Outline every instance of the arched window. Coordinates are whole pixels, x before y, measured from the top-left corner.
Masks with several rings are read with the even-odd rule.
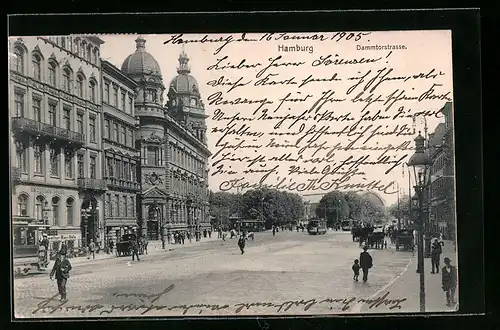
[[[23,194],[18,197],[17,208],[17,215],[22,216],[27,216],[27,210],[28,196],[27,196]]]
[[[74,52],[78,57],[80,54],[80,41],[77,37],[74,41]]]
[[[56,76],[57,68],[57,64],[53,61],[49,61],[48,66],[48,83],[51,85],[55,87],[57,82]]]
[[[66,37],[61,37],[61,46],[62,48],[66,48]]]
[[[89,43],[86,55],[86,58],[88,62],[92,62],[92,47]]]
[[[93,60],[94,64],[98,65],[98,55],[99,57],[98,50],[96,49],[94,49],[93,54]]]
[[[38,221],[42,221],[44,220],[43,215],[43,207],[45,202],[45,198],[42,196],[37,196],[36,200],[35,209],[35,219]]]
[[[33,74],[33,78],[37,80],[41,80],[41,56],[38,54],[33,54],[32,58]]]
[[[68,198],[66,202],[66,207],[67,225],[69,226],[73,226],[74,221],[73,220],[73,210],[74,202],[73,198]]]
[[[95,103],[96,101],[97,96],[96,95],[96,84],[94,80],[90,80],[89,82],[89,86],[90,100],[91,101]]]
[[[63,70],[63,89],[67,92],[71,92],[72,82],[72,72],[70,68],[69,67],[65,67]]]
[[[17,72],[23,74],[24,72],[24,51],[20,46],[16,46],[14,49],[14,56],[12,59],[12,69]]]
[[[87,45],[85,41],[82,41],[81,46],[81,57],[85,59],[86,57],[86,53],[87,47],[86,47]]]
[[[59,225],[59,198],[57,197],[53,197],[52,200],[52,211],[53,225]]]
[[[82,75],[78,74],[77,77],[77,95],[82,98],[83,98],[84,94],[84,77]]]

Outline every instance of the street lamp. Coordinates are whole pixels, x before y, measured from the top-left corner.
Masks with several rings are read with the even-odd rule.
[[[425,292],[424,257],[424,245],[423,247],[424,240],[423,236],[424,232],[424,191],[426,188],[430,179],[430,171],[432,162],[426,153],[424,144],[425,140],[420,133],[415,139],[416,150],[414,155],[412,155],[408,162],[408,167],[413,169],[413,173],[415,181],[415,191],[418,198],[418,240],[417,244],[418,248],[418,268],[417,270],[420,276],[420,311],[425,313]]]
[[[87,209],[82,209],[82,212],[81,212],[83,219],[84,229],[84,233],[82,243],[83,247],[86,247],[87,245],[87,239],[88,221],[88,216]]]

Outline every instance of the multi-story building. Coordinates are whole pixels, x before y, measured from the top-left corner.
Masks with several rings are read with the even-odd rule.
[[[454,240],[455,234],[455,197],[454,158],[452,102],[447,102],[442,110],[445,121],[437,126],[435,132],[429,135],[428,151],[432,161],[430,193],[430,217],[429,221],[430,229],[434,232],[440,232]]]
[[[142,233],[152,240],[163,238],[173,231],[188,231],[193,235],[211,227],[208,208],[208,177],[207,162],[210,155],[207,145],[205,120],[207,117],[196,80],[190,74],[187,57],[183,52],[179,58],[178,76],[174,77],[169,86],[166,105],[163,98],[165,87],[159,65],[152,55],[147,52],[145,46],[146,40],[140,37],[136,41],[136,51],[127,57],[120,68],[122,72],[137,83],[135,103],[135,115],[140,122],[136,137],[136,146],[140,151],[140,166],[137,173],[141,181],[141,193],[138,208],[139,227]]]
[[[140,163],[140,154],[136,146],[136,124],[134,104],[136,93],[137,83],[123,73],[117,67],[102,59],[102,93],[103,121],[104,175],[108,189],[105,195],[104,220],[104,237],[107,242],[109,238],[114,241],[130,229],[137,227],[137,199],[140,192],[140,184],[137,179],[137,170]]]
[[[61,37],[32,37],[14,38],[9,41],[10,63],[9,88],[11,136],[11,167],[16,187],[12,195],[12,203],[15,245],[32,244],[37,240],[41,230],[48,230],[50,240],[67,240],[71,244],[79,245],[84,240],[98,239],[100,223],[102,216],[102,195],[107,187],[101,176],[101,124],[102,114],[100,92],[100,66],[99,51],[102,40],[93,36],[65,36]]]

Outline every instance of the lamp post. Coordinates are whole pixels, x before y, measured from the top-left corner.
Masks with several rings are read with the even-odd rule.
[[[87,238],[88,220],[88,216],[87,209],[82,209],[82,214],[84,226],[84,233],[83,237],[82,242],[83,247],[87,247]]]
[[[417,244],[418,250],[418,266],[417,271],[420,277],[420,311],[425,313],[425,288],[424,255],[424,217],[425,219],[424,210],[424,193],[430,179],[430,171],[432,162],[426,153],[424,144],[425,140],[420,133],[415,139],[416,150],[414,155],[412,155],[407,164],[409,168],[413,168],[413,172],[415,181],[415,190],[418,200],[418,240]]]

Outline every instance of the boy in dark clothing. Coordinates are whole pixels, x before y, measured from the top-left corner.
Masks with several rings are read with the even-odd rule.
[[[358,281],[359,273],[360,268],[359,261],[358,259],[355,259],[353,264],[352,269],[354,273],[353,280]]]
[[[135,259],[135,257],[137,257],[137,261],[140,261],[139,256],[139,244],[137,240],[132,240],[131,243],[131,247],[130,245],[132,256],[132,261],[136,260]]]
[[[242,255],[243,253],[244,255],[244,250],[246,242],[246,240],[245,236],[241,235],[238,241],[238,245],[240,249]]]
[[[69,272],[72,268],[71,264],[67,258],[66,259],[67,247],[63,245],[57,256],[57,258],[50,274],[50,280],[54,280],[54,274],[57,281],[58,291],[61,297],[61,301],[65,301],[67,299],[66,284],[69,277]]]
[[[368,247],[365,245],[363,248],[364,251],[360,254],[360,259],[359,257],[360,262],[360,266],[363,272],[363,282],[366,282],[368,277],[368,271],[373,265],[373,261],[371,256],[367,251]]]
[[[442,288],[446,295],[446,305],[451,306],[456,304],[455,297],[455,293],[457,285],[457,271],[456,267],[451,265],[451,260],[447,257],[444,258],[445,267],[442,268]]]

